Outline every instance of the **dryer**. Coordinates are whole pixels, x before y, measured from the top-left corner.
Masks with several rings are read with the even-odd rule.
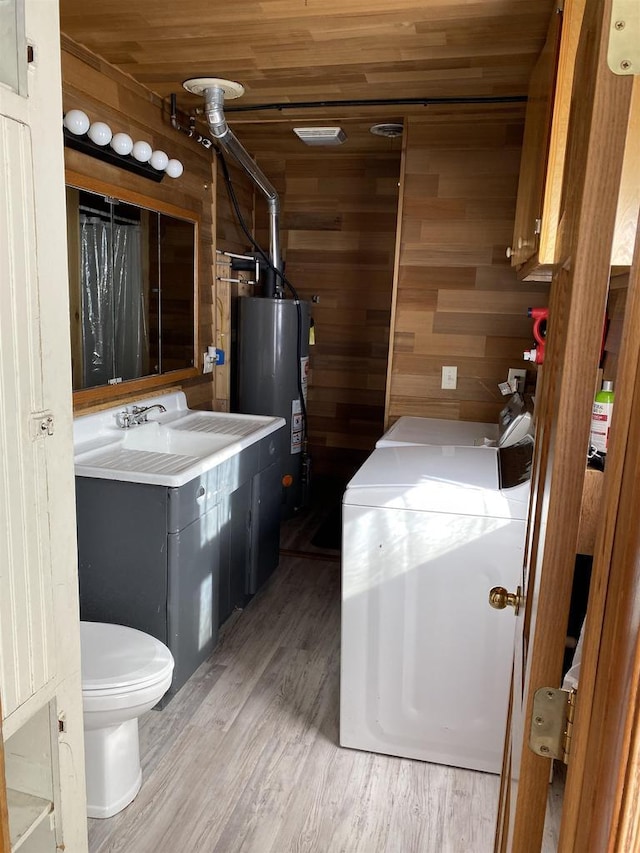
[[[376,443],[376,448],[398,445],[415,445],[420,444],[435,445],[480,446],[506,446],[517,443],[528,435],[533,435],[532,406],[521,394],[514,394],[500,412],[497,424],[489,423],[404,416],[398,419]]]
[[[512,613],[493,610],[488,603],[489,588],[498,585],[514,591],[521,581],[533,441],[529,438],[508,448],[401,446],[375,450],[347,486],[343,501],[340,738],[341,746],[496,773],[500,773],[512,661],[515,621]]]

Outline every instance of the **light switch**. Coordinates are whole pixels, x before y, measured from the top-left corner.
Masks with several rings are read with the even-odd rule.
[[[441,388],[443,389],[452,390],[457,388],[457,366],[442,366],[442,375]]]

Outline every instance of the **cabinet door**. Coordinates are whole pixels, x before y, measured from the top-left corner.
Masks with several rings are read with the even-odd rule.
[[[220,592],[219,605],[220,625],[228,618],[235,607],[244,605],[250,556],[250,529],[252,482],[248,480],[230,495],[226,496],[219,504],[220,548]]]
[[[159,486],[77,477],[76,482],[80,604],[81,619],[89,621],[99,621],[125,625],[148,633],[167,643],[166,611],[167,591],[167,496],[167,489]]]
[[[52,566],[56,558],[52,553],[48,498],[51,487],[54,501],[58,485],[49,481],[52,459],[56,469],[54,444],[69,463],[69,444],[46,428],[40,433],[36,412],[42,421],[51,416],[52,432],[54,411],[45,408],[59,401],[56,393],[63,393],[63,388],[46,389],[41,368],[43,332],[40,311],[40,283],[46,289],[49,280],[40,279],[38,266],[33,143],[28,123],[0,114],[0,316],[2,411],[0,422],[0,467],[5,485],[0,493],[0,523],[4,532],[0,545],[0,675],[4,712],[7,717],[55,676],[55,640],[53,626]],[[53,358],[64,375],[65,347],[49,339]],[[63,476],[62,489],[70,487],[69,476]],[[50,208],[54,219],[58,215],[57,204]],[[51,269],[54,284],[60,270]],[[0,109],[7,107],[0,96]],[[69,492],[60,498],[67,503]]]
[[[211,652],[217,640],[218,622],[219,549],[219,507],[216,506],[184,529],[168,536],[168,587],[167,610],[168,645],[174,657],[175,665],[173,680],[170,692],[175,693]]]
[[[29,699],[62,674],[79,673],[79,642],[74,585],[72,410],[69,365],[67,278],[64,223],[64,165],[60,118],[62,113],[57,3],[19,2],[0,3],[0,263],[0,385],[2,392],[0,419],[0,528],[0,679],[5,719],[18,709],[23,713]],[[34,58],[28,71],[26,40],[35,45]],[[81,709],[78,686],[71,715]]]
[[[251,570],[249,574],[247,592],[254,595],[277,567],[279,562],[281,506],[282,497],[281,476],[281,464],[279,460],[253,477],[252,493],[251,532]]]
[[[513,266],[521,266],[537,252],[548,158],[560,42],[562,15],[554,12],[551,20],[546,43],[533,71],[529,88],[515,219],[513,243],[511,250],[511,262]]]

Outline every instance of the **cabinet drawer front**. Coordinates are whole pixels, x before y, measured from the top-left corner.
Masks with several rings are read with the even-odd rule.
[[[168,533],[179,531],[210,510],[218,503],[220,491],[219,466],[180,487],[168,489],[168,506],[167,515]]]

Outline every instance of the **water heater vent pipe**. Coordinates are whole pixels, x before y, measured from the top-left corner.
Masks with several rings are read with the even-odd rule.
[[[211,134],[224,150],[231,154],[251,178],[267,200],[269,214],[270,252],[270,261],[278,272],[282,270],[279,236],[280,204],[279,197],[275,189],[237,138],[227,124],[223,109],[225,97],[230,100],[239,97],[245,92],[241,84],[217,78],[198,78],[185,81],[183,85],[186,90],[194,94],[203,94],[205,98],[205,113]],[[280,290],[279,283],[275,286]]]

